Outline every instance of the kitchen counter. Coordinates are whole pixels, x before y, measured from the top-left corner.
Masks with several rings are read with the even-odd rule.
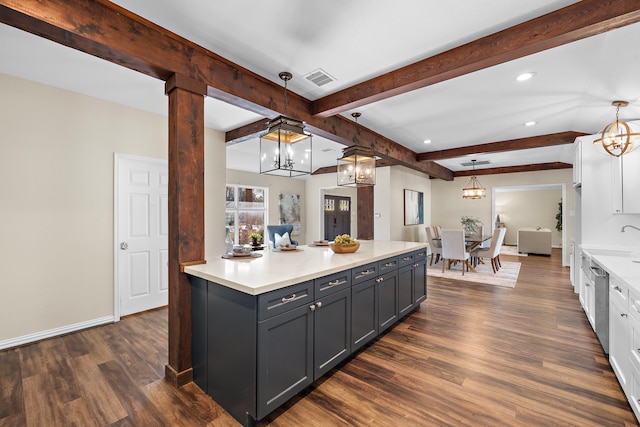
[[[640,291],[640,263],[632,260],[640,260],[640,257],[637,251],[633,251],[629,249],[607,248],[593,248],[583,247],[582,250],[588,253],[591,258],[595,261],[611,275],[621,280]]]
[[[313,279],[411,251],[427,247],[426,243],[417,242],[361,240],[359,250],[351,254],[335,254],[328,246],[324,247],[299,246],[297,251],[275,252],[268,250],[261,251],[262,257],[254,258],[223,259],[219,256],[208,258],[206,264],[185,267],[185,273],[237,290],[250,295],[258,295],[308,280]]]

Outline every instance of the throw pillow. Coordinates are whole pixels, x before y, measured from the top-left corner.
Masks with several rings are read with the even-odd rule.
[[[288,232],[285,232],[282,236],[277,233],[274,234],[274,240],[275,238],[274,247],[277,248],[283,246],[291,245],[290,237]]]

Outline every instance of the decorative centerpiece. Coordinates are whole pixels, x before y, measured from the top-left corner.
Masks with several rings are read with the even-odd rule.
[[[334,242],[330,244],[331,249],[336,253],[351,253],[355,252],[359,249],[360,243],[353,239],[347,234],[336,236]]]
[[[465,235],[473,235],[476,231],[476,227],[477,227],[483,223],[478,219],[466,216],[462,216],[461,219],[461,223],[465,231]]]
[[[249,235],[249,237],[252,241],[252,246],[259,246],[260,244],[260,240],[262,239],[262,235],[256,232],[251,232]]]

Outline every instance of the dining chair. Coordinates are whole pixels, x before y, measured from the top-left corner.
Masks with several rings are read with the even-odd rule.
[[[433,240],[438,237],[436,233],[437,233],[437,228],[429,226],[425,227],[427,233],[428,241],[430,248],[431,256],[429,265],[433,264],[434,253],[436,256],[436,264],[438,263],[441,257],[442,249],[442,245],[440,240]]]
[[[495,275],[501,267],[499,259],[500,250],[506,233],[506,228],[496,228],[494,231],[489,248],[484,249],[480,248],[472,251],[471,256],[477,258],[482,258],[487,257],[491,259],[491,266]]]
[[[442,252],[441,253],[443,264],[442,272],[444,273],[445,263],[448,262],[449,268],[453,261],[462,261],[462,274],[464,277],[465,269],[469,270],[470,264],[469,266],[470,254],[466,251],[465,244],[465,237],[463,229],[442,229],[441,232]]]

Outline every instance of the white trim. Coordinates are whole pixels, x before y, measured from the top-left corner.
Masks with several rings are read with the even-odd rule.
[[[95,319],[61,327],[35,333],[2,341],[0,341],[0,350],[22,345],[66,334],[88,328],[115,322],[114,316],[106,316],[104,317]]]
[[[114,241],[113,248],[114,270],[114,302],[113,308],[114,312],[113,321],[116,322],[120,320],[119,286],[118,277],[118,250],[119,246],[118,241],[118,233],[119,229],[118,224],[118,201],[119,197],[118,190],[118,181],[120,160],[130,160],[143,161],[151,163],[158,163],[168,165],[168,160],[120,153],[114,152],[113,198],[114,196],[113,203],[114,208],[113,217],[113,237]]]

